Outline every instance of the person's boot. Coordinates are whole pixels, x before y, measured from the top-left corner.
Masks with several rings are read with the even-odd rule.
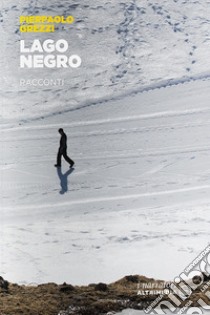
[[[72,168],[75,163],[73,160],[71,164],[70,163],[70,168]]]
[[[53,166],[57,167],[61,167],[61,165],[56,164]]]

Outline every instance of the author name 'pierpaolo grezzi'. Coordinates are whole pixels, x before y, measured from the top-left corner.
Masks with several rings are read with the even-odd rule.
[[[38,39],[35,39],[31,45],[28,45],[25,40],[20,40],[20,68],[66,68],[70,67],[73,68],[77,68],[81,66],[82,61],[80,57],[76,54],[68,56],[66,54],[69,48],[68,42],[64,39],[60,39],[56,41],[51,39],[47,39],[42,42]]]

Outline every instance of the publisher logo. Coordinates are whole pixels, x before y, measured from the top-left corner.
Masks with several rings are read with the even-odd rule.
[[[205,311],[210,309],[210,305],[207,304],[207,299],[210,299],[210,291],[209,293],[210,285],[210,246],[207,246],[194,260],[179,276],[174,279],[170,286],[169,293],[166,295],[161,293],[145,310],[145,314],[167,314],[167,310],[169,310],[175,314],[196,314],[203,314],[202,310]],[[203,295],[199,294],[195,295],[192,294],[199,289],[199,293],[203,293]],[[200,307],[193,307],[191,306],[196,304]]]

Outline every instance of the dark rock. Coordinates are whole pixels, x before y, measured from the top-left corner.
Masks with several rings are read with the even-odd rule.
[[[130,282],[134,283],[138,283],[139,281],[139,280],[138,276],[134,275],[129,275],[131,276],[126,276],[125,279]]]
[[[108,287],[107,284],[103,283],[99,283],[95,286],[95,290],[97,291],[101,291],[105,292],[108,291]]]
[[[67,284],[64,282],[62,286],[61,286],[59,290],[60,290],[60,291],[65,293],[66,292],[70,292],[75,290],[74,286],[70,285],[72,284]]]
[[[9,283],[9,282],[3,279],[4,278],[0,276],[0,288],[6,291],[8,291]]]

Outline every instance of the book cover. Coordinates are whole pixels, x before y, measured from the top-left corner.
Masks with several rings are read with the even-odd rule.
[[[0,246],[0,284],[1,290],[0,315],[35,314],[55,315],[84,314],[113,314],[121,311],[125,314],[161,313],[160,301],[174,313],[191,313],[194,306],[202,313],[209,308],[209,208],[210,170],[209,166],[210,142],[209,135],[210,113],[209,109],[210,87],[210,36],[209,32],[210,10],[210,1],[179,0],[161,1],[150,0],[114,1],[26,0],[16,1],[2,0],[0,4],[0,21],[1,37],[0,58],[1,72],[0,81],[1,105],[0,118],[1,140],[0,163],[0,225],[1,229]]]

